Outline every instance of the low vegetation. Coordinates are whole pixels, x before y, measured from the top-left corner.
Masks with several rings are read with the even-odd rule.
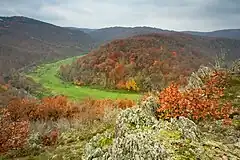
[[[171,84],[160,92],[145,94],[137,104],[134,100],[124,99],[115,100],[111,99],[86,99],[79,102],[75,101],[71,101],[65,96],[53,96],[40,99],[13,99],[7,106],[1,110],[0,137],[1,145],[0,150],[4,158],[25,157],[22,159],[91,159],[95,158],[102,159],[134,159],[138,158],[177,159],[225,159],[239,159],[239,142],[237,138],[240,134],[239,129],[239,103],[236,105],[236,100],[239,95],[235,95],[231,98],[227,96],[234,86],[240,85],[236,79],[233,84],[233,79],[239,78],[235,63],[232,69],[219,67],[209,68],[202,72],[204,67],[200,67],[200,69],[191,75],[188,80],[188,84],[183,88],[179,88],[176,83]]]

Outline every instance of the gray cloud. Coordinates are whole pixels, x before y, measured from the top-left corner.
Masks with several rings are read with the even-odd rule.
[[[26,0],[1,0],[0,3],[1,8],[0,15],[5,16],[20,15],[34,18],[52,23],[57,25],[64,26],[82,27],[97,28],[113,26],[149,26],[174,30],[198,30],[205,31],[229,28],[240,28],[240,0],[120,0],[80,0],[32,0],[33,1]]]

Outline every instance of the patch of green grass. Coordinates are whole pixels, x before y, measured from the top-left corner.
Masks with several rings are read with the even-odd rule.
[[[54,95],[60,94],[65,95],[74,100],[81,100],[88,97],[100,99],[106,98],[115,99],[119,98],[124,99],[126,99],[124,98],[136,100],[139,98],[140,94],[134,93],[121,92],[103,90],[101,89],[95,89],[90,87],[84,86],[81,87],[73,85],[73,84],[62,81],[57,75],[58,70],[61,65],[64,64],[70,64],[80,56],[76,57],[68,58],[67,59],[48,64],[45,64],[40,66],[33,72],[27,75],[27,76],[31,77],[36,81],[40,83],[46,88],[51,91]],[[47,96],[47,91],[46,94]]]

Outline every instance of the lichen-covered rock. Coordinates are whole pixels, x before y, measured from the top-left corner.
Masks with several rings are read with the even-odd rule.
[[[91,160],[92,159],[101,157],[108,157],[108,154],[107,154],[109,146],[113,144],[114,133],[112,132],[107,131],[102,134],[98,134],[92,138],[86,146],[85,149],[85,154],[84,152],[85,159]],[[104,159],[106,158],[102,158]]]
[[[81,159],[88,160],[134,160],[171,159],[181,160],[184,159],[204,159],[208,160],[213,159],[240,159],[239,142],[233,145],[225,146],[222,142],[218,142],[208,138],[202,134],[197,125],[192,121],[184,117],[180,117],[177,119],[172,119],[169,121],[157,120],[154,115],[156,104],[154,104],[154,98],[151,97],[145,102],[138,106],[124,110],[117,117],[115,129],[106,131],[93,137],[85,146],[84,153]]]
[[[158,103],[156,103],[157,99],[153,96],[148,97],[144,102],[141,102],[143,103],[139,106],[142,108],[143,112],[145,112],[146,115],[149,115],[154,117],[156,112],[156,111],[159,107]]]
[[[159,160],[168,158],[168,154],[165,149],[164,146],[163,147],[161,143],[159,143],[157,138],[154,138],[155,135],[156,137],[156,133],[150,130],[149,132],[145,131],[146,132],[140,132],[133,134],[129,134],[123,137],[118,137],[115,139],[111,149],[110,150],[109,154],[110,159],[114,160],[117,159],[143,159],[141,160],[150,159],[157,159]]]
[[[61,134],[58,141],[59,144],[58,145],[55,149],[49,156],[51,160],[60,160],[58,159],[65,160],[81,160],[81,156],[83,152],[83,150],[85,143],[83,140],[84,138],[84,136],[81,131],[70,129],[70,130]]]
[[[179,119],[171,119],[171,123],[177,127],[180,131],[182,133],[183,133],[184,138],[196,140],[196,141],[199,140],[201,132],[200,131],[198,128],[198,126],[192,121],[187,118],[183,117],[179,117]]]
[[[231,71],[234,73],[238,73],[239,75],[240,71],[240,59],[239,59],[235,61],[234,61],[231,67]]]
[[[213,72],[213,68],[208,67],[204,66],[200,66],[200,67],[197,71],[192,73],[188,79],[188,83],[186,87],[184,88],[188,89],[195,88],[199,88],[204,84],[203,79],[204,77],[208,77]]]

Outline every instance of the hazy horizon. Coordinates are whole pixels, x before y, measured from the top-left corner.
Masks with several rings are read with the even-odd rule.
[[[160,1],[152,0],[125,0],[121,1],[113,0],[112,1],[108,0],[99,1],[95,0],[71,0],[67,1],[59,0],[48,0],[34,1],[22,0],[21,3],[16,0],[1,0],[0,4],[2,7],[0,11],[0,16],[24,16],[64,27],[88,28],[95,29],[118,26],[125,27],[133,27],[144,26],[158,28],[166,30],[183,31],[195,31],[206,32],[227,29],[238,29],[240,25],[240,1],[236,0],[231,0],[227,1],[223,0],[208,0],[210,1],[202,0],[184,0],[180,1],[176,0],[164,0]]]

